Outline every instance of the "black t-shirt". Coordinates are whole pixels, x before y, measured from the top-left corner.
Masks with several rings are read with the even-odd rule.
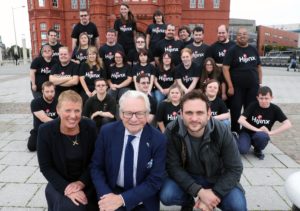
[[[114,98],[107,94],[106,95],[102,102],[98,99],[97,95],[95,95],[91,97],[86,101],[83,112],[83,116],[90,118],[94,112],[95,113],[97,111],[109,112],[115,116],[116,114],[116,102]],[[95,121],[98,129],[101,123],[101,118],[100,116],[96,116],[93,120]]]
[[[118,51],[120,51],[124,53],[124,49],[123,48],[120,44],[116,43],[115,45],[111,46],[105,44],[99,48],[99,54],[103,61],[105,66],[106,70],[108,70],[110,66],[114,63],[115,63],[114,58],[115,53]]]
[[[194,41],[194,39],[192,38],[187,41],[183,41],[184,47],[186,47],[188,45],[192,44]]]
[[[237,45],[232,41],[230,41],[227,43],[216,42],[208,48],[206,57],[212,57],[215,61],[216,63],[221,64],[223,63],[223,59],[224,59],[226,53],[231,47]]]
[[[236,45],[228,50],[225,57],[224,56],[223,65],[226,65],[230,66],[230,74],[232,82],[234,86],[247,87],[252,87],[254,83],[255,84],[259,83],[257,68],[261,63],[260,58],[257,51],[253,46],[249,45],[246,47],[241,47]]]
[[[132,32],[136,31],[137,27],[136,26],[136,22],[132,22],[126,21],[126,23],[122,23],[121,19],[119,18],[117,19],[116,19],[114,24],[114,28],[118,33],[118,43],[122,45],[123,47],[124,48],[132,46],[134,46],[134,33]]]
[[[132,71],[129,65],[127,64],[124,65],[124,66],[120,68],[115,66],[110,67],[108,71],[107,72],[107,78],[110,79],[113,84],[120,84],[125,81],[128,77],[132,77]]]
[[[48,45],[52,48],[53,52],[52,57],[56,63],[57,62],[59,61],[59,48],[63,46],[64,45],[62,45],[59,43],[58,43],[55,45],[51,45],[48,43],[44,44],[47,45]],[[40,55],[41,56],[42,51],[41,53],[42,47],[40,51],[41,52]]]
[[[163,71],[159,69],[157,69],[156,72],[156,76],[158,84],[164,89],[166,89],[168,88],[174,83],[175,79],[175,71],[174,69],[170,69],[167,71]]]
[[[201,70],[203,66],[203,64],[204,59],[206,56],[206,52],[209,47],[207,44],[203,43],[200,46],[196,46],[192,43],[188,45],[185,47],[191,49],[193,53],[192,58],[193,56],[193,63],[194,61]]]
[[[152,23],[154,24],[150,24],[147,29],[146,34],[149,34],[150,36],[150,40],[149,47],[150,49],[154,49],[156,45],[160,40],[164,39],[165,36],[166,24],[156,24]]]
[[[76,24],[72,32],[71,37],[77,39],[77,41],[76,45],[78,46],[79,42],[79,35],[83,32],[87,32],[88,35],[90,39],[90,41],[89,45],[95,45],[95,39],[100,36],[99,35],[98,30],[95,24],[91,22],[90,21],[87,25],[83,25],[80,23]]]
[[[57,100],[55,99],[50,103],[46,102],[42,96],[41,97],[31,100],[31,111],[32,113],[40,111],[44,111],[47,116],[53,119],[55,119],[57,116],[56,110]],[[34,130],[38,130],[39,126],[44,123],[33,114],[33,122]]]
[[[155,67],[151,64],[148,63],[146,66],[139,65],[141,64],[139,63],[135,65],[134,64],[132,71],[132,76],[137,76],[141,74],[144,74],[150,77],[155,75]]]
[[[72,59],[76,60],[80,62],[80,64],[85,62],[87,59],[87,50],[89,49],[78,49],[78,48],[77,46],[74,50],[72,55]]]
[[[56,63],[53,67],[51,71],[51,75],[57,75],[60,77],[67,77],[78,76],[79,74],[79,65],[71,61],[70,62],[68,65],[64,66],[61,65],[61,63]],[[73,86],[69,87],[66,87],[58,85],[56,87],[56,96],[59,96],[60,93],[67,90],[71,90],[70,89],[75,91],[78,92],[78,85]]]
[[[45,61],[45,59],[41,56],[39,56],[32,61],[30,68],[36,70],[35,77],[35,82],[37,86],[37,91],[41,91],[42,89],[42,85],[45,81],[49,81],[49,78],[51,71],[52,68],[55,63],[55,62],[53,59],[49,62]]]
[[[87,85],[90,92],[93,92],[95,89],[94,81],[97,79],[102,78],[106,79],[107,77],[106,71],[100,68],[98,69],[96,65],[92,66],[92,68],[86,63],[82,63],[80,67],[79,76],[84,76],[84,79]]]
[[[213,101],[209,101],[212,116],[216,116],[221,114],[228,113],[228,110],[225,104],[222,100],[222,99],[217,96]]]
[[[177,79],[181,79],[181,80],[183,84],[188,89],[192,82],[194,77],[200,77],[201,73],[201,70],[197,68],[197,66],[193,61],[192,64],[189,69],[186,69],[182,63],[175,67],[175,78]]]
[[[157,57],[161,58],[164,53],[167,52],[171,53],[173,63],[176,65],[177,65],[181,62],[180,53],[183,48],[184,45],[182,41],[178,40],[177,41],[173,39],[171,40],[163,39],[158,42],[156,47],[155,50],[154,56]]]
[[[135,64],[139,63],[139,56],[137,51],[135,47],[134,49],[131,49],[128,53],[128,61],[132,63],[132,65],[137,65]],[[150,62],[154,61],[154,59],[152,55],[151,51],[148,51],[148,62]]]
[[[253,102],[247,107],[242,115],[242,116],[246,117],[248,123],[249,123],[253,126],[259,128],[263,126],[267,127],[270,131],[272,127],[276,121],[282,122],[286,120],[287,118],[280,108],[276,105],[271,103],[269,107],[267,108],[262,108],[260,107],[258,102]],[[243,129],[249,132],[253,132],[245,128],[243,128]]]
[[[159,104],[156,116],[157,122],[163,122],[165,127],[166,125],[172,121],[177,119],[178,115],[180,115],[180,104],[176,106],[174,106],[171,102],[163,101]]]

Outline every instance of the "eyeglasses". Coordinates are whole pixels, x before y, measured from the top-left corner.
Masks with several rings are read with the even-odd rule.
[[[85,14],[84,15],[80,15],[80,17],[87,17],[89,15]]]
[[[134,115],[135,115],[137,119],[141,119],[145,117],[147,112],[143,111],[136,112],[124,111],[125,112],[121,112],[123,113],[123,117],[127,119],[131,119],[133,116]]]
[[[149,84],[151,83],[149,82],[140,82],[140,84],[144,85]]]

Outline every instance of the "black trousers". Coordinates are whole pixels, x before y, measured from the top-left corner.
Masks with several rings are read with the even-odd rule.
[[[48,211],[99,211],[99,209],[97,205],[96,200],[92,200],[88,197],[88,205],[84,205],[80,204],[79,206],[75,205],[67,196],[65,196],[57,191],[50,183],[48,183],[45,190],[45,193],[48,206]]]

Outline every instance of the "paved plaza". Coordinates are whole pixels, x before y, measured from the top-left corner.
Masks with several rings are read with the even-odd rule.
[[[29,86],[29,65],[15,66],[8,64],[0,68],[0,211],[8,210],[15,211],[35,211],[46,210],[46,201],[44,195],[44,190],[46,182],[39,170],[36,154],[28,151],[26,145],[29,132],[32,127],[32,116],[30,113],[29,104],[32,98]],[[291,210],[291,204],[286,196],[283,185],[287,177],[292,173],[300,170],[300,142],[299,138],[300,134],[300,72],[288,72],[283,68],[276,68],[264,67],[263,72],[264,76],[263,81],[263,85],[268,85],[273,89],[274,95],[274,102],[280,105],[293,124],[293,128],[286,132],[273,138],[271,143],[267,146],[265,153],[266,155],[265,160],[261,161],[254,157],[252,153],[242,157],[244,169],[241,182],[246,191],[246,196],[249,210]],[[163,210],[179,210],[178,207],[162,207]]]

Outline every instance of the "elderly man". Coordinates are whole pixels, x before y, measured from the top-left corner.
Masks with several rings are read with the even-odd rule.
[[[239,181],[243,170],[241,159],[235,142],[232,135],[227,127],[222,123],[211,117],[211,110],[210,110],[207,97],[200,90],[193,90],[182,97],[181,106],[181,117],[169,124],[165,132],[168,139],[168,148],[166,169],[170,178],[165,181],[161,191],[161,201],[167,205],[182,205],[182,211],[192,211],[194,204],[194,198],[196,198],[195,207],[205,211],[210,211],[217,207],[221,208],[224,211],[246,211],[246,199]]]
[[[260,57],[259,57],[257,49],[250,45],[248,43],[249,36],[246,28],[239,28],[237,35],[237,40],[236,45],[228,50],[223,61],[223,74],[225,79],[227,83],[228,89],[227,93],[228,97],[228,104],[230,109],[231,117],[231,130],[233,131],[240,132],[240,126],[238,122],[241,112],[242,107],[245,110],[249,105],[251,103],[257,100],[256,98],[260,84],[262,83],[262,73]]]
[[[98,203],[100,210],[132,210],[139,211],[143,210],[154,211],[159,211],[159,198],[158,193],[162,184],[163,180],[165,164],[166,142],[165,138],[158,130],[147,124],[147,120],[150,110],[150,106],[149,101],[146,95],[138,91],[127,91],[120,99],[119,103],[120,107],[120,115],[121,121],[107,124],[103,126],[97,139],[91,166],[91,175],[98,197]]]

